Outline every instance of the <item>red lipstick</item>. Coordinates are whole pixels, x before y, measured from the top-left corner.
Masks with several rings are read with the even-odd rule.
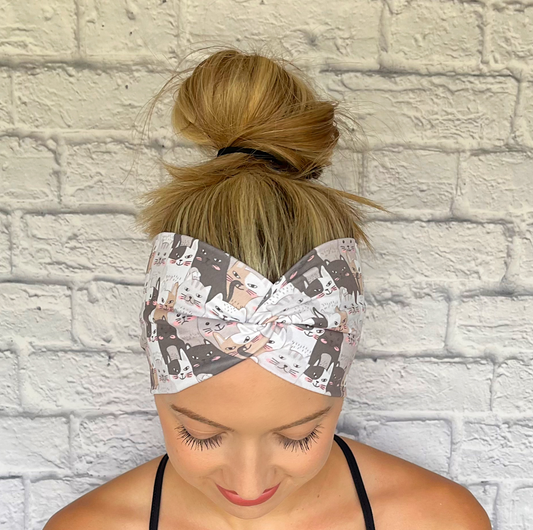
[[[278,489],[279,485],[269,489],[265,490],[258,498],[251,500],[247,500],[242,498],[234,491],[223,488],[217,484],[219,491],[231,502],[238,505],[243,506],[251,506],[260,504],[266,501],[272,497]]]

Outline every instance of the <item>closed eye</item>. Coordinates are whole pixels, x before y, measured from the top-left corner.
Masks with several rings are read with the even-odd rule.
[[[219,447],[221,443],[223,435],[222,433],[206,439],[200,439],[193,436],[181,425],[180,425],[175,428],[179,433],[179,437],[183,439],[186,445],[188,445],[193,448],[203,450],[204,448],[209,449]],[[298,449],[305,452],[309,451],[310,443],[318,440],[318,433],[321,432],[320,427],[323,425],[319,424],[311,433],[302,439],[294,440],[278,434],[279,440],[285,449]]]

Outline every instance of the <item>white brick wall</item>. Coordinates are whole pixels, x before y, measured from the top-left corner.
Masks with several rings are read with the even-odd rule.
[[[154,156],[190,162],[200,155],[188,144],[174,141],[169,129],[169,97],[158,106],[143,145],[134,145],[147,104],[185,53],[209,44],[262,44],[303,67],[325,92],[343,100],[365,128],[371,151],[358,153],[349,139],[343,138],[325,182],[361,193],[394,209],[395,216],[373,213],[367,229],[377,250],[376,258],[362,251],[369,306],[359,357],[350,374],[349,394],[337,431],[413,462],[467,486],[487,510],[495,530],[530,530],[533,526],[533,179],[533,7],[526,0],[511,2],[432,0],[376,0],[221,2],[153,0],[126,4],[93,0],[33,1],[0,4],[0,530],[40,530],[53,512],[110,478],[152,458],[164,451],[159,424],[148,388],[147,364],[138,345],[137,313],[149,243],[132,229],[136,196],[165,177]]]

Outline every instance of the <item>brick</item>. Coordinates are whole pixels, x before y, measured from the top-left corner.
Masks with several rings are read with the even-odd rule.
[[[449,212],[454,195],[457,177],[457,155],[443,152],[404,149],[398,151],[393,150],[373,151],[368,157],[365,179],[365,196],[371,197],[375,201],[394,211],[405,209],[426,209],[444,213]]]
[[[133,415],[103,416],[92,418],[86,418],[81,421],[78,432],[73,441],[73,449],[75,457],[74,469],[77,474],[87,474],[91,476],[108,477],[115,477],[162,454],[166,451],[164,444],[162,432],[158,416],[137,414]]]
[[[362,435],[358,438],[360,442],[406,460],[434,472],[449,478],[448,471],[451,442],[451,427],[448,422],[439,420],[396,420],[378,421],[366,420]],[[346,413],[344,428],[350,430],[350,423],[357,419],[358,413]]]
[[[498,412],[530,414],[532,409],[531,405],[533,402],[533,364],[530,357],[524,355],[524,359],[510,359],[503,362],[497,367],[493,392],[493,410]]]
[[[342,94],[343,105],[350,109],[357,109],[356,118],[366,134],[366,141],[370,149],[380,148],[384,145],[400,143],[407,146],[445,146],[450,149],[466,149],[480,146],[503,146],[507,144],[516,102],[517,82],[509,77],[492,77],[489,85],[484,77],[456,75],[452,76],[436,75],[424,76],[401,73],[378,77],[373,73],[335,73],[325,72],[317,76],[317,81],[329,92]]]
[[[13,124],[13,100],[11,86],[11,72],[6,68],[0,68],[0,124],[4,125]],[[0,177],[2,174],[2,169],[0,165]],[[5,10],[8,4],[3,4]]]
[[[405,223],[371,222],[368,229],[372,237],[372,243],[376,249],[376,254],[367,256],[368,266],[363,266],[363,273],[368,280],[402,281],[425,280],[443,281],[469,279],[500,280],[505,272],[507,253],[507,241],[503,225],[489,223],[483,224],[475,224],[455,222],[430,223],[420,222]]]
[[[192,0],[187,5],[187,41],[204,41],[211,36],[228,44],[240,46],[243,35],[248,43],[263,44],[265,34],[281,44],[282,48],[292,55],[316,55],[322,59],[327,55],[336,58],[349,58],[351,62],[376,61],[378,54],[380,17],[382,8],[382,3],[374,0],[338,0],[334,2],[320,0],[310,3],[299,0],[288,2],[277,1],[258,4],[255,9],[244,9],[237,3],[225,3],[224,16],[220,18],[220,12],[207,3],[200,0]]]
[[[61,65],[56,67],[50,66],[43,70],[30,70],[14,74],[14,84],[17,95],[17,113],[20,124],[33,128],[92,129],[131,130],[135,123],[141,129],[145,119],[140,113],[150,100],[161,89],[161,77],[150,71],[133,68],[126,70],[96,70],[92,68],[84,69]],[[171,100],[170,96],[156,104],[149,131],[165,125],[170,129],[170,118],[171,106],[164,101]],[[166,72],[165,79],[170,76]]]
[[[67,418],[53,417],[32,418],[20,417],[1,417],[0,422],[0,438],[2,442],[2,451],[0,451],[0,474],[17,473],[28,471],[45,471],[65,469],[68,467],[69,452],[68,423]]]
[[[100,479],[89,477],[81,478],[65,478],[60,480],[50,479],[41,480],[31,483],[29,504],[30,522],[28,526],[28,530],[42,530],[47,521],[58,511],[91,490],[97,487],[105,481]]]
[[[503,421],[465,421],[463,439],[455,455],[457,468],[462,476],[475,478],[488,477],[492,479],[530,479],[533,473],[533,461],[531,457],[533,446],[533,424],[525,419],[519,420]]]
[[[66,176],[63,194],[64,200],[74,205],[89,204],[131,204],[141,194],[159,184],[162,180],[162,170],[155,158],[154,150],[138,146],[133,149],[128,145],[116,142],[103,143],[95,142],[90,144],[74,145],[69,145],[66,166]]]
[[[0,197],[0,202],[10,207],[17,204],[24,205],[43,203],[58,203],[58,189],[57,178],[54,173],[56,166],[53,152],[29,138],[0,137],[0,159],[2,163],[0,170],[0,179],[2,186]]]
[[[529,62],[533,60],[533,36],[531,29],[533,22],[533,8],[521,2],[514,4],[506,5],[502,3],[497,5],[492,11],[492,23],[490,27],[490,40],[492,47],[492,51],[491,56],[496,63],[507,63],[511,61],[522,61]]]
[[[13,2],[0,4],[0,18],[3,22],[4,30],[9,29],[0,43],[0,52],[3,56],[10,55],[39,55],[44,54],[48,55],[68,53],[74,53],[76,49],[76,5],[73,1],[62,2],[52,5],[34,0],[25,3]]]
[[[33,284],[30,286],[25,283],[5,283],[0,286],[0,322],[2,322],[2,339],[21,335],[25,339],[32,339],[40,342],[53,341],[71,341],[71,306],[69,289],[62,286]]]
[[[460,173],[462,182],[461,193],[461,200],[465,201],[469,208],[499,212],[531,211],[533,207],[533,188],[531,184],[531,160],[529,154],[518,152],[500,152],[496,153],[461,155]]]
[[[178,18],[176,14],[178,7],[176,0],[152,0],[141,3],[130,3],[124,6],[113,2],[103,2],[96,0],[86,0],[80,21],[85,29],[83,35],[83,47],[88,55],[126,54],[135,56],[146,55],[153,59],[154,55],[162,55],[167,59],[176,55],[178,32]]]
[[[106,282],[93,282],[87,290],[76,292],[74,307],[74,325],[76,333],[84,344],[126,348],[134,345],[138,347],[141,330],[138,317],[142,306],[142,286],[131,286]]]
[[[531,486],[521,487],[516,489],[510,499],[510,508],[512,529],[521,530],[528,530],[530,527],[530,522],[533,521],[533,485]]]
[[[486,360],[465,362],[461,359],[416,358],[405,359],[355,359],[349,374],[347,385],[348,396],[357,410],[376,410],[399,411],[409,410],[426,411],[490,411],[490,388],[492,376],[492,364]]]
[[[14,479],[0,479],[0,530],[24,530],[24,487],[20,478]]]
[[[61,353],[42,352],[29,355],[23,381],[23,390],[26,400],[25,406],[34,409],[54,411],[58,409],[65,410],[101,409],[109,408],[113,411],[156,410],[150,390],[148,364],[144,353],[136,354],[116,354],[110,361],[104,353],[59,352]]]
[[[435,2],[431,0],[416,0],[405,5],[392,16],[390,22],[389,53],[417,63],[429,63],[433,64],[448,63],[457,63],[461,65],[468,61],[476,64],[481,57],[482,45],[481,21],[483,6],[470,3],[460,3],[452,1]]]
[[[0,411],[15,411],[20,408],[19,384],[18,367],[18,361],[15,353],[7,350],[8,351],[0,351]]]
[[[368,302],[360,344],[362,349],[394,352],[401,351],[420,351],[426,349],[443,349],[446,330],[448,306],[447,301],[425,298],[398,302],[390,301],[382,302],[379,306]]]
[[[457,316],[456,327],[454,331],[454,338],[462,342],[466,347],[474,348],[481,351],[495,347],[499,349],[516,351],[522,349],[533,350],[533,297],[478,296],[474,298],[463,300],[457,307]]]
[[[22,221],[23,235],[19,242],[19,255],[17,261],[17,268],[20,273],[71,275],[78,273],[94,272],[101,274],[135,275],[143,279],[150,252],[150,245],[145,236],[133,230],[133,216],[116,214],[61,214],[59,215],[26,215]]]

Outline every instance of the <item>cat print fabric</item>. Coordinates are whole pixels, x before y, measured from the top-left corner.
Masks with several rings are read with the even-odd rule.
[[[221,250],[195,238],[170,232],[161,232],[154,238],[145,276],[142,307],[139,316],[141,328],[140,343],[148,358],[152,394],[175,393],[218,374],[244,360],[251,359],[273,374],[308,390],[335,397],[346,397],[345,385],[347,374],[354,359],[360,339],[366,306],[364,295],[359,249],[354,238],[331,240],[316,247],[302,258],[274,283],[247,265]]]

